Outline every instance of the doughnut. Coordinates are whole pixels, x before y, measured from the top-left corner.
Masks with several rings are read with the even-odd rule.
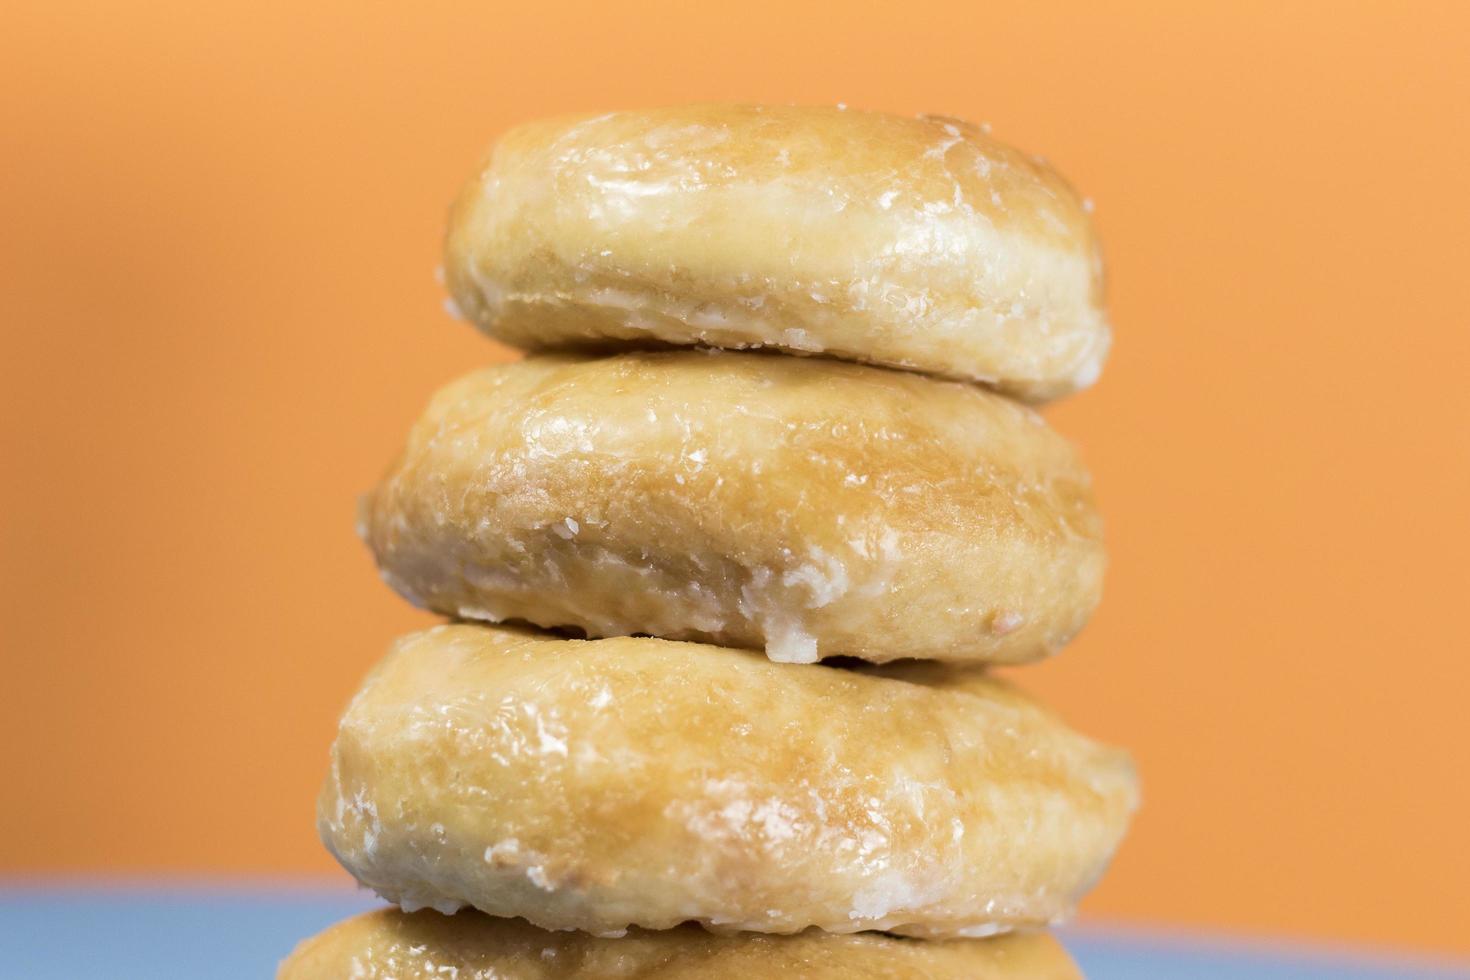
[[[789,934],[813,927],[838,934],[873,929],[924,938],[975,937],[1057,923],[1104,869],[1137,803],[1133,770],[1125,754],[1089,741],[1022,694],[980,671],[924,662],[859,667],[782,665],[751,652],[643,637],[579,640],[511,628],[453,623],[400,638],[351,702],[340,724],[318,806],[319,831],[328,849],[359,882],[408,911],[473,907],[494,916],[521,916],[538,928],[617,936],[630,927],[665,930],[690,920],[714,930]]]
[[[511,130],[499,141],[451,209],[443,269],[453,308],[491,336],[523,349],[699,344],[727,348],[767,347],[896,367],[988,384],[1024,400],[1043,401],[1087,387],[1098,377],[1111,340],[1103,305],[1103,267],[1087,203],[1045,163],[991,139],[984,128],[944,116],[911,118],[832,107],[699,105],[537,121]]]
[[[668,350],[611,356],[543,355],[478,371],[440,390],[381,483],[361,501],[360,528],[388,582],[412,602],[452,617],[497,622],[516,620],[598,636],[644,634],[765,650],[773,660],[802,663],[840,654],[878,662],[901,658],[1016,664],[1059,650],[1083,625],[1099,599],[1105,558],[1089,478],[1072,449],[1030,409],[976,386],[837,361],[706,350]]]
[[[406,913],[385,909],[350,918],[303,942],[281,966],[276,980],[557,980],[562,977],[583,980],[760,980],[776,976],[796,980],[945,980],[1082,980],[1079,972],[1059,943],[1046,934],[1015,934],[997,938],[921,942],[877,934],[835,935],[812,931],[792,936],[718,935],[690,926],[659,932],[633,931],[617,941],[571,932],[546,932],[514,919],[496,919],[469,912],[446,917],[433,912]]]

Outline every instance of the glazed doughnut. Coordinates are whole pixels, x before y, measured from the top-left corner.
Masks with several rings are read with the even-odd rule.
[[[1058,942],[1045,934],[1016,934],[1002,937],[922,943],[878,934],[834,935],[812,931],[794,936],[745,935],[724,937],[691,926],[659,932],[632,931],[624,939],[601,939],[581,933],[542,931],[516,919],[495,919],[468,912],[446,917],[433,912],[409,914],[388,908],[349,919],[302,943],[280,968],[276,980],[514,980],[631,980],[760,980],[776,976],[792,980],[947,980],[1081,980],[1080,974]]]
[[[690,920],[714,929],[788,934],[812,927],[840,933],[874,929],[927,938],[974,937],[1057,922],[1099,875],[1121,837],[1137,799],[1128,757],[1078,735],[1028,698],[980,672],[917,662],[856,669],[775,664],[756,653],[648,638],[568,640],[516,629],[461,624],[436,627],[402,638],[369,677],[341,721],[317,810],[325,846],[360,882],[406,910],[477,908],[494,916],[522,916],[537,927],[614,936],[631,926],[662,930]]]
[[[1102,303],[1102,264],[1086,203],[1047,165],[991,139],[982,128],[943,116],[911,118],[826,107],[699,105],[533,122],[506,133],[451,210],[444,270],[453,302],[466,318],[494,337],[526,349],[661,343],[815,353],[986,383],[1025,400],[1046,400],[1086,387],[1098,377],[1111,339]]]
[[[761,354],[687,350],[633,353],[598,359],[553,354],[484,369],[440,390],[382,483],[363,499],[360,525],[387,581],[413,602],[453,617],[577,628],[592,636],[647,634],[765,650],[772,659],[797,663],[840,654],[876,661],[906,658],[1018,663],[1055,651],[1080,629],[1100,597],[1104,558],[1089,479],[1072,449],[1031,410],[975,386],[849,363]]]

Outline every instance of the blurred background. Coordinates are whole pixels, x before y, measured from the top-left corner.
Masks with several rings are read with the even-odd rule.
[[[537,115],[703,100],[796,101],[965,116],[1053,162],[1095,201],[1109,264],[1116,351],[1099,387],[1048,411],[1095,470],[1113,555],[1105,604],[1076,646],[1019,678],[1084,730],[1134,749],[1145,780],[1145,805],[1113,871],[1084,906],[1086,919],[1470,955],[1470,644],[1463,624],[1470,595],[1470,58],[1470,9],[1461,3],[689,3],[20,2],[0,33],[0,643],[0,878],[346,881],[315,839],[312,805],[339,709],[392,636],[428,621],[383,588],[353,532],[354,496],[373,482],[436,385],[507,353],[444,314],[434,274],[446,204],[495,134]]]

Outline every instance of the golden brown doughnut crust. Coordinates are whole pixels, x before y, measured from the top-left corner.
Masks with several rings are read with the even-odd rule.
[[[902,657],[1015,664],[1060,649],[1083,625],[1099,599],[1105,561],[1089,477],[1070,446],[1029,409],[975,386],[836,361],[714,351],[666,351],[609,357],[541,356],[476,372],[439,391],[381,484],[362,501],[361,528],[388,582],[413,602],[448,615],[487,621],[525,620],[546,627],[577,627],[592,636],[647,634],[765,650],[772,659],[796,663],[843,654],[879,662]]]
[[[581,980],[694,980],[767,980],[891,980],[895,978],[975,980],[1081,980],[1080,973],[1057,941],[1044,933],[1016,934],[996,938],[923,942],[871,933],[836,935],[810,931],[795,936],[716,935],[691,925],[660,932],[633,931],[619,939],[596,938],[583,933],[542,931],[516,919],[493,919],[470,911],[447,917],[431,911],[408,914],[386,908],[346,920],[303,942],[281,966],[276,980],[555,980],[566,977]]]
[[[534,122],[506,133],[452,208],[444,268],[453,300],[468,319],[503,341],[526,349],[657,342],[816,353],[981,382],[1028,400],[1050,399],[1090,385],[1100,372],[1111,338],[1102,303],[1102,264],[1086,203],[1047,165],[993,140],[979,127],[947,117],[910,118],[829,107],[696,105]]]
[[[369,677],[342,719],[317,811],[325,845],[360,882],[407,909],[473,906],[495,916],[522,916],[538,927],[614,935],[631,925],[662,930],[690,920],[718,929],[791,934],[813,926],[832,932],[871,930],[944,938],[1042,926],[1062,919],[1105,867],[1137,801],[1128,757],[1078,735],[1024,695],[977,672],[914,661],[858,670],[777,664],[750,652],[646,638],[566,640],[500,627],[448,624],[404,637]]]

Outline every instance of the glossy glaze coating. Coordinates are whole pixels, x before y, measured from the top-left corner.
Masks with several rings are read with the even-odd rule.
[[[982,127],[943,117],[909,118],[830,107],[698,105],[535,122],[507,132],[461,194],[451,216],[444,266],[453,300],[466,317],[495,337],[524,348],[659,342],[816,353],[988,383],[1023,399],[1042,400],[1087,387],[1099,374],[1111,337],[1102,306],[1102,265],[1086,204],[1048,165],[991,139]]]
[[[716,351],[673,351],[608,357],[541,356],[476,372],[439,391],[381,484],[362,501],[361,528],[389,583],[412,601],[444,614],[487,621],[524,620],[546,627],[576,627],[593,636],[648,634],[764,650],[775,660],[800,663],[840,654],[876,661],[917,657],[960,662],[1022,662],[1056,651],[1082,627],[1100,597],[1105,556],[1089,478],[1070,446],[1029,409],[972,385],[835,361]]]
[[[615,935],[631,925],[662,930],[690,920],[718,929],[791,934],[812,926],[834,932],[880,930],[925,937],[976,936],[1059,921],[1100,873],[1123,834],[1137,797],[1128,757],[1081,737],[1027,697],[981,674],[917,661],[858,670],[777,664],[750,652],[646,638],[566,640],[500,627],[447,625],[408,635],[371,674],[343,717],[319,805],[319,827],[327,847],[363,884],[406,909],[475,907],[493,915],[522,916],[538,927]]]
[[[447,917],[431,911],[409,914],[386,909],[349,919],[302,943],[282,965],[276,980],[601,980],[762,980],[779,977],[788,980],[945,980],[1082,980],[1060,944],[1044,934],[1019,934],[982,940],[920,942],[876,934],[834,935],[812,931],[791,937],[750,934],[722,936],[691,926],[660,932],[633,931],[620,940],[600,939],[583,933],[542,931],[515,919],[492,919],[469,911]]]

